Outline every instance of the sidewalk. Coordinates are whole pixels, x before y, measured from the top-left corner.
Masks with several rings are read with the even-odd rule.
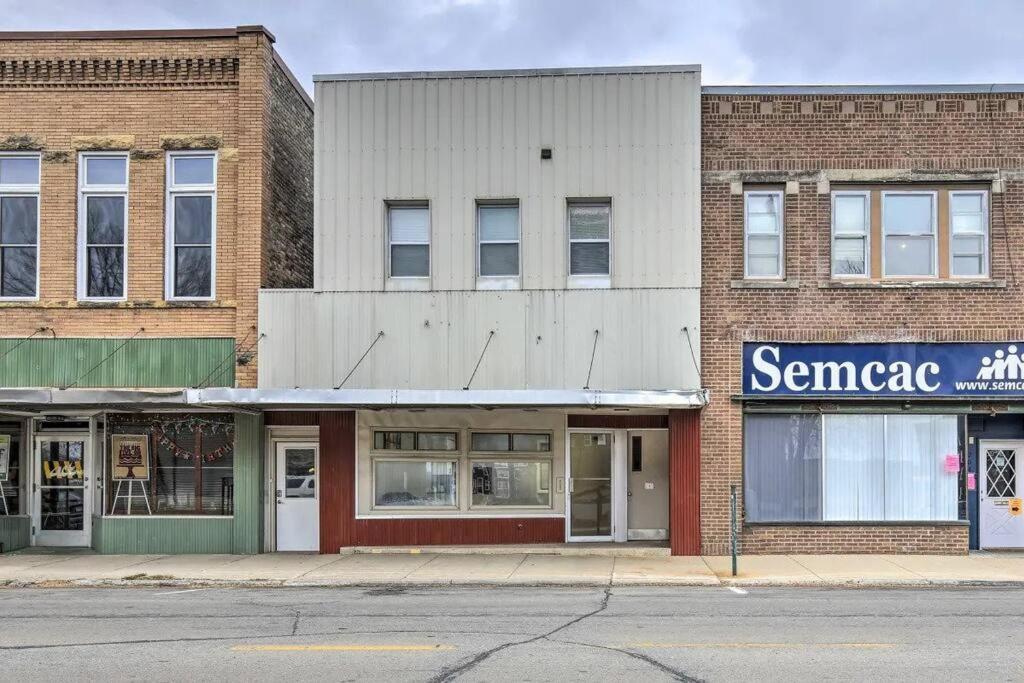
[[[1024,585],[1024,554],[977,553],[966,556],[873,555],[784,555],[739,557],[739,576],[731,577],[730,557],[676,557],[566,556],[550,554],[458,554],[447,552],[420,552],[325,555],[280,553],[249,556],[215,555],[111,555],[43,550],[27,550],[0,555],[0,587],[80,585],[84,586],[169,585],[324,586],[406,585],[662,585],[715,586],[770,585],[837,586]]]

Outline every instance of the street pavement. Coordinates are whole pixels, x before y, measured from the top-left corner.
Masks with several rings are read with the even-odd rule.
[[[0,588],[0,681],[78,680],[215,681],[253,680],[520,681],[802,680],[1001,681],[1024,679],[1024,590],[1017,588],[846,589],[755,587],[377,587],[363,588]]]

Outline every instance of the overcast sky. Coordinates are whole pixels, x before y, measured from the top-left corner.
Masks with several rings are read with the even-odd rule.
[[[1017,82],[1024,79],[1024,52],[1021,38],[1024,25],[1024,0],[581,0],[178,0],[146,3],[138,0],[0,0],[3,30],[205,27],[263,23],[277,36],[277,48],[308,89],[314,73],[375,71],[701,63],[704,84]]]

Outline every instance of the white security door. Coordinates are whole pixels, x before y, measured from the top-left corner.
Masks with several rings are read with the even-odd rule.
[[[91,544],[91,507],[92,497],[89,492],[90,458],[88,435],[48,435],[36,437],[33,467],[33,526],[35,531],[33,543],[39,546],[59,546],[86,547]]]
[[[281,551],[319,551],[318,460],[318,445],[305,443],[278,443],[276,455],[276,550]]]
[[[1024,515],[1019,470],[1024,463],[1021,457],[1024,452],[1024,442],[1003,442],[985,441],[980,444],[980,469],[979,528],[981,548],[1024,548]]]

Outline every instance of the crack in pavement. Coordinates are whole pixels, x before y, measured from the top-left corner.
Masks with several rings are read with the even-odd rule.
[[[509,642],[486,650],[474,656],[468,661],[453,667],[446,667],[438,674],[430,679],[430,683],[447,683],[469,671],[499,652],[514,647],[548,639],[553,635],[586,619],[602,612],[607,608],[611,595],[611,586],[604,588],[604,593],[599,607],[592,611],[576,617],[561,625],[547,632],[524,640]]]
[[[154,639],[147,639],[108,641],[24,645],[0,646],[0,651],[20,651],[62,648],[68,648],[149,644],[199,642],[236,641],[261,640],[271,638],[292,638],[294,634],[282,634],[272,634],[225,636],[193,637]],[[328,632],[305,633],[302,637],[336,636],[338,631],[326,631]]]
[[[682,681],[686,683],[703,683],[703,679],[696,678],[692,677],[677,669],[669,666],[645,654],[625,649],[615,647],[575,641],[559,640],[555,640],[555,642],[616,652],[644,662],[672,676],[675,680]]]
[[[295,636],[297,632],[301,615],[300,611],[296,610],[292,627],[291,632],[291,636]]]

